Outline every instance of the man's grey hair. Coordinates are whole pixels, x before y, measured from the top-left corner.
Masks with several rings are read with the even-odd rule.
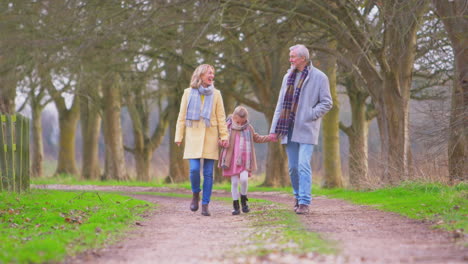
[[[295,51],[297,56],[300,57],[305,57],[305,58],[307,62],[310,58],[309,51],[306,46],[301,44],[297,44],[297,45],[292,46],[288,49],[291,51]]]

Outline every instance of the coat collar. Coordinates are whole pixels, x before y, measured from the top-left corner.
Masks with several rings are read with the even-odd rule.
[[[309,61],[308,65],[306,65],[310,67],[309,73],[305,80],[304,81],[305,84],[309,79],[311,75],[311,74],[315,69],[315,68],[312,63],[312,61]],[[290,67],[287,71],[287,75],[288,77],[291,72],[292,70]]]

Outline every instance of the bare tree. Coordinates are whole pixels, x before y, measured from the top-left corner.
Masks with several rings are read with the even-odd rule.
[[[450,180],[454,182],[467,179],[468,163],[466,159],[468,151],[468,124],[467,120],[468,112],[468,66],[467,62],[468,52],[468,38],[465,36],[468,28],[468,1],[460,0],[440,1],[434,0],[433,4],[437,13],[442,20],[448,33],[452,45],[455,58],[455,72],[452,91],[452,102],[450,120],[450,132],[448,152],[449,162],[449,170]]]

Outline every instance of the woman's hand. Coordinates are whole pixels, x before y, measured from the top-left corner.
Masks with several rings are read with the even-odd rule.
[[[174,142],[176,143],[179,148],[181,144],[181,142]]]
[[[221,146],[224,148],[229,148],[229,141],[227,140],[221,140]]]

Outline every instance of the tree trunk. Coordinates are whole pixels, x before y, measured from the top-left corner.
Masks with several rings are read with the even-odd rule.
[[[91,90],[82,91],[86,95],[81,97],[81,118],[82,140],[82,173],[81,171],[82,178],[89,180],[96,180],[100,178],[101,172],[99,161],[99,139],[101,128],[101,118],[99,110],[98,101],[99,100]]]
[[[383,181],[392,184],[397,184],[409,178],[410,157],[409,124],[409,100],[415,54],[416,39],[421,17],[428,5],[427,1],[422,0],[411,2],[389,1],[384,3],[383,7],[385,26],[384,34],[385,46],[379,59],[383,81],[382,87],[368,87],[378,112],[378,121],[381,140],[383,160]]]
[[[336,88],[336,57],[328,53],[318,52],[317,59],[318,67],[321,68],[328,77],[330,85],[330,91],[333,101],[333,107],[323,118],[322,126],[324,158],[324,167],[325,171],[324,180],[324,187],[329,188],[338,188],[343,187],[342,173],[341,168],[340,143],[339,134],[339,123],[340,119],[339,114],[339,103]],[[336,41],[330,41],[327,45],[332,51],[336,49]]]
[[[144,148],[140,150],[136,150],[134,154],[135,157],[137,178],[138,181],[147,182],[151,181],[150,172],[150,163],[151,159],[152,151],[147,148]]]
[[[0,113],[5,114],[14,114],[15,112],[15,107],[16,87],[16,81],[13,81],[9,76],[13,74],[9,73],[8,73],[0,77]]]
[[[176,124],[178,110],[176,111],[171,111],[170,114],[171,116],[175,115],[175,120],[174,117],[170,117],[170,120],[172,120],[169,125],[169,134],[170,132],[169,141],[169,174],[166,180],[166,182],[174,183],[178,183],[186,181],[189,179],[188,168],[188,162],[183,159],[184,147],[184,140],[179,148],[174,142],[175,138]]]
[[[32,137],[33,141],[32,152],[32,164],[31,173],[32,177],[41,177],[43,173],[43,165],[42,165],[44,154],[43,150],[42,125],[42,120],[41,116],[42,112],[42,107],[37,104],[40,103],[36,101],[35,98],[31,97],[32,119]]]
[[[366,116],[366,106],[365,102],[366,96],[361,96],[361,93],[348,93],[352,114],[352,124],[346,132],[348,136],[349,140],[349,179],[351,186],[359,188],[365,185],[368,174],[368,138],[369,122]]]
[[[78,102],[79,98],[75,96],[73,105],[70,110],[64,109],[59,109],[59,121],[60,133],[58,159],[57,168],[55,174],[65,174],[78,175],[78,170],[76,165],[75,150],[76,143],[75,145],[76,130],[79,119],[79,111]]]
[[[466,35],[466,30],[468,27],[468,11],[466,7],[466,1],[457,0],[446,2],[438,1],[434,0],[433,3],[439,16],[442,20],[446,29],[453,48],[455,60],[455,73],[452,91],[452,101],[450,119],[450,127],[448,147],[449,171],[450,182],[454,183],[468,179],[467,173],[468,169],[468,162],[465,160],[468,152],[468,122],[466,122],[468,114],[468,66],[467,62],[468,54],[468,39]]]
[[[289,180],[287,156],[284,147],[280,143],[276,142],[268,143],[267,163],[266,168],[266,176],[265,180],[262,184],[262,186],[271,187],[284,187],[290,185],[290,180]]]
[[[400,82],[394,77],[387,77],[384,83],[384,88],[379,103],[376,103],[376,107],[379,113],[377,117],[378,121],[381,141],[383,166],[383,181],[392,184],[397,184],[404,179],[408,179],[409,157],[409,135],[408,131],[409,115],[409,87],[410,83]],[[404,95],[396,94],[396,89],[407,93]],[[384,99],[386,103],[381,103]],[[410,75],[412,73],[405,73]]]
[[[123,142],[121,123],[121,95],[120,88],[117,84],[116,76],[107,76],[103,85],[103,109],[104,126],[105,154],[106,157],[105,162],[105,171],[103,179],[108,180],[125,180],[129,179],[126,168],[125,161]]]

